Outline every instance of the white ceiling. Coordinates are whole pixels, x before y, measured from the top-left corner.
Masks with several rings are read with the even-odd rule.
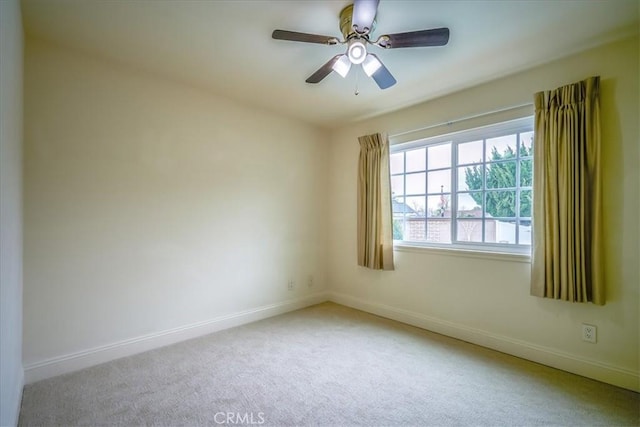
[[[28,36],[47,39],[59,44],[130,64],[195,85],[221,95],[275,111],[325,127],[333,127],[361,118],[376,115],[440,96],[552,60],[613,39],[638,32],[638,0],[514,0],[482,1],[478,0],[418,1],[380,0],[375,37],[384,34],[448,26],[451,32],[449,44],[445,47],[386,50],[372,47],[399,82],[383,92],[369,78],[352,70],[345,80],[334,72],[316,86],[305,83],[305,79],[334,55],[344,51],[344,47],[271,40],[271,33],[275,28],[340,37],[337,14],[351,1],[272,1],[214,0],[206,1],[94,0],[22,0],[22,8],[25,31]],[[354,95],[357,73],[359,77],[359,96]]]

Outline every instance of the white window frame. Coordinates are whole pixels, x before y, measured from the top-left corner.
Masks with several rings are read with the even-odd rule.
[[[450,249],[481,252],[516,254],[531,254],[531,245],[521,244],[461,241],[456,239],[457,235],[457,194],[467,192],[458,190],[458,158],[458,145],[467,142],[483,140],[483,160],[481,164],[485,166],[488,162],[486,156],[486,139],[518,133],[533,132],[534,116],[528,116],[521,118],[460,131],[404,142],[396,142],[391,138],[390,154],[447,143],[451,143],[451,161],[450,165],[451,177],[450,205],[451,219],[451,243],[440,243],[421,241],[394,240],[394,246]],[[515,190],[517,194],[523,190],[533,189],[528,186],[521,186],[519,173],[521,160],[519,146],[516,150],[516,185]],[[520,205],[516,203],[516,221],[530,217],[519,217]],[[483,237],[486,217],[481,218]],[[486,193],[486,182],[481,192]],[[406,198],[406,187],[404,193]],[[406,169],[403,174],[407,174]]]

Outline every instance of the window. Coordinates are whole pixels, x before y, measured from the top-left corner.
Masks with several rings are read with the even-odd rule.
[[[394,240],[432,246],[442,246],[495,251],[530,252],[531,236],[533,153],[533,118],[529,117],[484,127],[400,144],[392,145],[390,160]]]

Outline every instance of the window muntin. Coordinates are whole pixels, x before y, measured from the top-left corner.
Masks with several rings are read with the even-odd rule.
[[[530,252],[531,232],[533,118],[526,118],[461,132],[391,146],[391,175],[393,210],[393,228],[394,240],[419,245],[458,247],[495,251]]]

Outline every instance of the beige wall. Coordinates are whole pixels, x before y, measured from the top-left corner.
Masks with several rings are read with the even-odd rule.
[[[312,294],[324,286],[325,221],[327,144],[320,129],[223,99],[152,75],[27,39],[25,57],[25,218],[24,359],[26,368],[116,343],[270,305]],[[298,282],[295,291],[286,290],[290,278]],[[309,274],[315,277],[313,289],[306,286]]]
[[[23,32],[19,2],[15,0],[0,1],[0,210],[0,406],[0,426],[16,425],[18,419],[24,376],[22,361],[22,279],[23,275],[22,236],[22,145],[23,109],[22,77],[23,63]]]
[[[330,158],[330,206],[329,281],[336,300],[385,315],[402,319],[452,335],[623,386],[638,389],[639,337],[639,215],[638,39],[634,38],[601,47],[521,73],[393,113],[347,126],[333,133]],[[438,251],[396,251],[396,272],[371,272],[356,266],[356,170],[358,151],[357,136],[378,131],[394,134],[468,116],[531,102],[533,93],[577,81],[593,75],[602,77],[602,116],[606,253],[605,260],[608,303],[603,307],[540,299],[529,296],[530,264],[519,259],[470,257]],[[581,322],[598,326],[598,344],[581,341]],[[446,126],[436,131],[450,131]]]

